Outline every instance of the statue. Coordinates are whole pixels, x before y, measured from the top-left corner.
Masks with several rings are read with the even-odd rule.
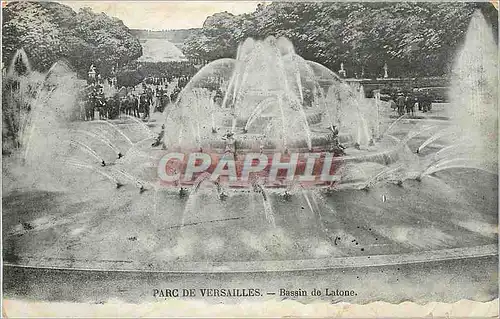
[[[93,84],[96,82],[96,70],[94,65],[92,64],[89,69],[88,74],[88,76],[87,83],[92,85]]]
[[[225,145],[225,149],[224,153],[226,154],[230,154],[231,152],[234,156],[235,154],[235,144],[234,133],[232,132],[228,132],[221,138],[226,142]]]
[[[328,128],[331,132],[328,136],[327,138],[329,143],[329,147],[328,151],[334,154],[334,156],[340,156],[345,155],[345,147],[339,143],[338,138],[338,134],[339,132],[337,128],[333,125],[332,125]]]
[[[96,70],[94,65],[93,64],[90,66],[89,73],[88,71],[89,78],[95,78],[96,74]]]
[[[346,70],[345,72],[343,61],[340,66],[339,75],[343,78],[347,77],[346,76]]]
[[[164,142],[165,129],[165,125],[164,124],[161,126],[161,130],[157,137],[156,136],[154,143],[150,146],[155,147],[162,145],[162,149],[166,149],[166,146]]]

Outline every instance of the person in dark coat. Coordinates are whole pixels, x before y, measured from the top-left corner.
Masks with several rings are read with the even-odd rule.
[[[422,98],[422,110],[424,113],[430,111],[432,103],[432,101],[431,97],[427,91]]]
[[[400,93],[397,98],[396,101],[398,111],[398,115],[400,116],[404,115],[405,102],[405,98],[402,93]]]
[[[407,114],[411,114],[413,117],[414,113],[415,104],[415,100],[411,95],[407,95],[405,99],[405,103],[406,111]]]

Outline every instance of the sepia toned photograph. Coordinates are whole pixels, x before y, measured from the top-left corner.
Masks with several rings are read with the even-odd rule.
[[[104,1],[2,1],[2,313],[4,317],[250,317],[310,316],[319,317],[498,317],[498,2],[462,2]],[[398,304],[405,311],[381,310]]]

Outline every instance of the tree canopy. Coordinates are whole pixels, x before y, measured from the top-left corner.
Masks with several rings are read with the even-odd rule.
[[[139,42],[121,20],[109,17],[103,13],[94,13],[88,8],[83,8],[77,13],[67,6],[54,2],[13,2],[7,4],[3,11],[3,23],[2,27],[3,35],[3,62],[7,65],[17,49],[22,48],[26,51],[34,68],[40,71],[46,71],[52,64],[60,59],[66,59],[81,74],[85,74],[92,63],[97,66],[102,74],[108,74],[113,66],[122,66],[136,59],[142,55],[142,49]]]
[[[254,13],[235,15],[226,12],[216,14],[206,19],[203,27],[190,37],[185,44],[183,51],[188,58],[200,58],[210,60],[226,57],[235,57],[238,43],[249,37],[261,39],[270,35],[287,37],[294,43],[297,53],[303,57],[320,63],[337,71],[342,61],[351,75],[380,76],[383,72],[383,66],[387,63],[391,76],[407,76],[442,75],[448,72],[455,54],[462,41],[472,14],[476,9],[480,8],[494,27],[498,28],[496,9],[489,3],[434,3],[430,2],[410,3],[405,2],[388,3],[298,2],[274,2],[267,6],[258,6]]]

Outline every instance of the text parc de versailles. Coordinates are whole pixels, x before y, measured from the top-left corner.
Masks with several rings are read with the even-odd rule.
[[[266,295],[276,295],[282,297],[293,297],[316,296],[334,296],[349,297],[358,295],[354,290],[343,290],[326,288],[322,289],[317,289],[315,288],[309,291],[304,289],[291,289],[293,290],[282,288],[278,289],[278,293],[274,292],[264,292],[263,290],[256,288],[234,288],[228,289],[220,288],[222,289],[210,288],[188,289],[183,288],[181,289],[173,288],[175,289],[153,289],[153,297],[158,298],[194,297],[260,297]]]

